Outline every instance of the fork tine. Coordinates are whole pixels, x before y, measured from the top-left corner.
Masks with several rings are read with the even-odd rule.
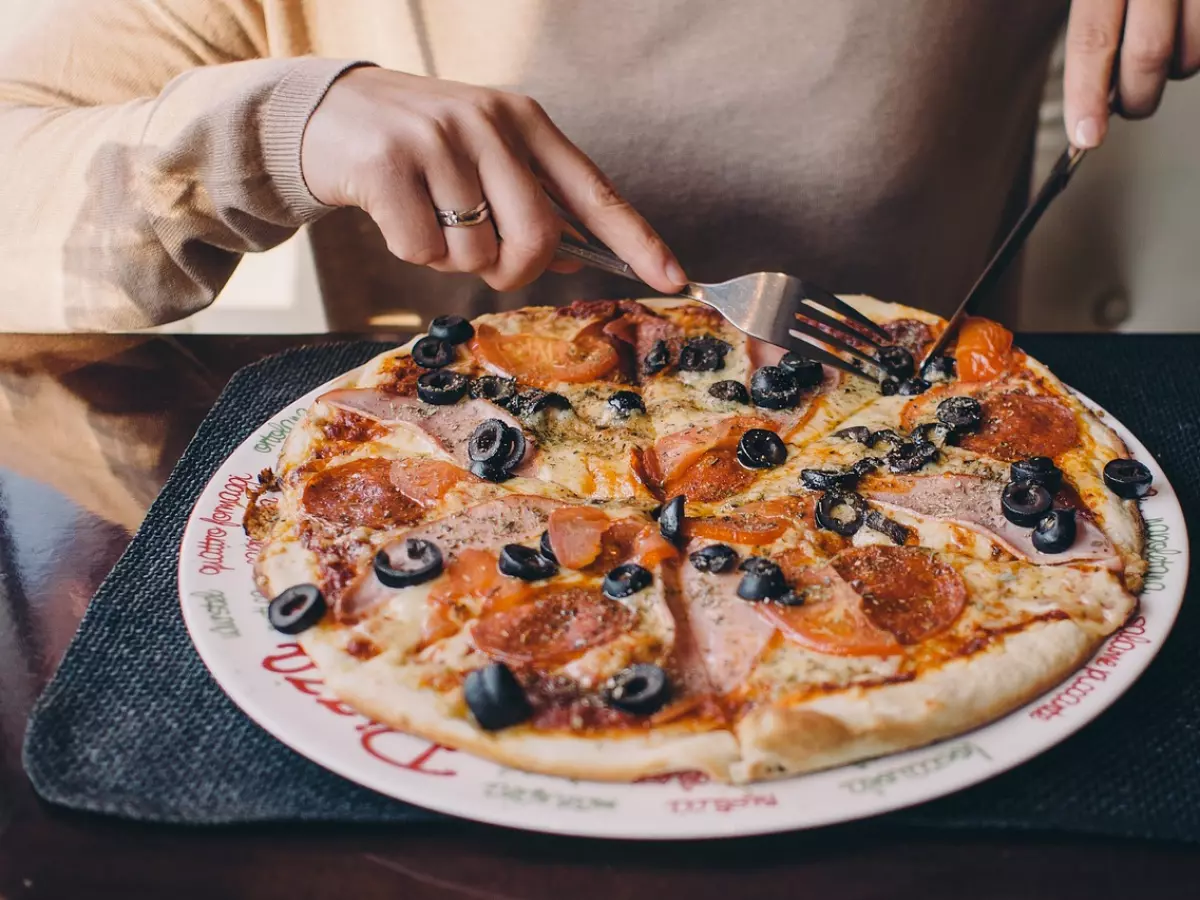
[[[863,326],[879,337],[886,341],[891,343],[891,337],[885,330],[854,308],[826,290],[805,280],[801,280],[802,288],[806,298],[848,318]]]
[[[872,337],[866,335],[843,320],[824,312],[818,307],[810,304],[806,300],[802,300],[795,314],[822,324],[834,329],[837,334],[844,335],[868,345],[877,350],[881,349],[879,343]]]
[[[803,333],[788,330],[792,340],[787,343],[787,349],[801,356],[838,369],[844,372],[864,378],[870,381],[875,382],[864,370],[855,366],[832,353],[805,340]]]
[[[815,326],[798,319],[792,326],[798,332],[833,348],[849,354],[853,357],[874,366],[880,365],[872,356],[834,336],[830,335]]]

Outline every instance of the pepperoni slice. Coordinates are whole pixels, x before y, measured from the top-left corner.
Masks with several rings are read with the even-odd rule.
[[[660,483],[669,482],[678,477],[710,450],[735,448],[745,431],[756,428],[776,430],[776,423],[760,416],[733,416],[706,427],[695,426],[668,435],[657,441],[652,454],[647,453],[647,467]]]
[[[959,444],[966,449],[1008,462],[1035,456],[1057,457],[1079,443],[1079,428],[1074,412],[1056,398],[1011,391],[981,398],[983,418],[978,432],[963,436]]]
[[[881,327],[890,337],[891,343],[899,345],[911,351],[915,357],[919,357],[929,343],[933,341],[935,336],[929,324],[915,319],[903,318],[883,323]]]
[[[509,610],[527,601],[534,590],[526,582],[503,576],[498,570],[498,557],[496,553],[474,548],[469,548],[461,551],[447,567],[443,578],[438,581],[429,596],[422,628],[422,643],[427,644],[456,633],[471,615],[471,609],[463,602],[471,599],[484,601],[483,609],[489,613]]]
[[[704,538],[723,543],[734,543],[753,546],[769,544],[781,537],[789,529],[785,519],[759,516],[748,513],[737,513],[726,516],[687,520],[684,527],[685,533],[688,537]]]
[[[715,502],[726,499],[744,489],[754,482],[759,473],[741,465],[736,456],[736,450],[729,448],[708,451],[700,456],[679,476],[667,482],[666,493],[670,496],[683,495],[691,502]]]
[[[607,340],[589,329],[585,329],[571,341],[535,334],[505,334],[486,324],[480,324],[470,346],[476,357],[489,366],[519,380],[544,388],[560,383],[578,383],[600,378],[616,367],[619,361],[618,353]]]
[[[998,323],[981,317],[967,317],[957,337],[955,355],[959,382],[981,382],[993,380],[1008,371],[1012,362],[1013,334]]]
[[[862,610],[874,625],[891,633],[901,644],[915,644],[936,634],[951,625],[962,611],[966,600],[966,586],[959,573],[920,548],[876,545],[847,550],[833,560],[832,567],[862,598]]]
[[[601,510],[593,507],[567,507],[559,507],[550,514],[548,525],[551,546],[561,565],[573,569],[582,569],[594,561],[600,554],[605,533],[614,522]]]
[[[595,588],[548,586],[537,593],[530,601],[510,610],[490,615],[476,623],[472,630],[472,639],[476,648],[493,659],[515,664],[561,664],[579,656],[592,647],[606,643],[626,632],[634,622],[634,613],[620,603],[607,598]]]
[[[818,652],[841,656],[887,656],[901,653],[903,648],[893,635],[875,625],[864,613],[861,599],[831,566],[815,569],[805,569],[792,580],[793,586],[807,590],[805,605],[789,607],[761,603],[757,608],[760,615],[776,626],[784,637],[793,642]]]
[[[437,460],[417,458],[408,458],[393,462],[390,471],[390,479],[394,487],[411,500],[423,506],[428,506],[436,503],[456,484],[464,480],[479,481],[473,476],[453,464]]]
[[[391,479],[392,459],[366,458],[326,468],[309,479],[303,491],[301,505],[306,513],[338,525],[351,527],[364,526],[377,529],[390,528],[411,523],[422,517],[422,507],[396,488]]]

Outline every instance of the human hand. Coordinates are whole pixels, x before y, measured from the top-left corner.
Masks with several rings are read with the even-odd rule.
[[[1112,96],[1112,110],[1129,119],[1146,118],[1157,109],[1167,80],[1187,78],[1200,70],[1200,0],[1072,0],[1067,30],[1064,87],[1064,118],[1068,137],[1077,147],[1088,148],[1099,146],[1106,136]],[[1114,65],[1118,74],[1113,82]]]
[[[658,234],[618,193],[604,174],[560,132],[537,102],[525,96],[376,68],[357,68],[338,78],[312,116],[304,133],[300,160],[303,176],[312,194],[326,205],[360,207],[377,223],[391,252],[401,259],[441,271],[477,273],[496,290],[512,290],[527,284],[553,264],[554,253],[566,225],[552,206],[551,197],[626,261],[646,283],[665,293],[675,293],[687,283],[682,269]],[[487,198],[492,220],[475,227],[440,227],[434,210],[469,210]]]

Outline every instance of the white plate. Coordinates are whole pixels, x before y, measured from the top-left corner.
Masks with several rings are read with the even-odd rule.
[[[350,780],[403,801],[467,819],[553,833],[623,839],[678,839],[728,837],[806,828],[871,816],[942,796],[990,778],[1052,747],[1096,717],[1133,684],[1162,646],[1181,606],[1186,582],[1188,544],[1183,516],[1175,493],[1151,455],[1118,421],[1104,417],[1154,475],[1155,493],[1141,504],[1148,527],[1149,570],[1137,617],[1107,640],[1089,664],[1040,698],[986,727],[924,748],[791,779],[739,787],[710,782],[700,774],[683,774],[636,784],[581,782],[517,771],[398,732],[357,713],[334,699],[299,646],[268,627],[266,601],[253,587],[251,568],[256,549],[242,532],[243,490],[261,469],[276,462],[279,445],[323,387],[305,396],[263,425],[226,460],[202,494],[188,521],[180,553],[179,580],[183,616],[198,652],[220,686],[257,723],[297,752]]]

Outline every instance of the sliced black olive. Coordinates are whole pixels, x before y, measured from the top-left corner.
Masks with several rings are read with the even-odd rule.
[[[773,602],[778,605],[783,606],[802,606],[806,601],[805,591],[792,588],[786,591],[778,597],[774,598]]]
[[[976,430],[980,425],[982,418],[982,405],[974,398],[960,395],[947,398],[939,403],[936,410],[936,416],[938,421],[959,432]]]
[[[889,451],[884,458],[889,470],[894,473],[911,473],[917,471],[929,463],[937,459],[939,452],[937,447],[927,441],[918,441],[902,444]]]
[[[1010,467],[1010,476],[1013,481],[1028,481],[1045,486],[1051,494],[1055,494],[1062,487],[1062,472],[1049,457],[1039,456],[1013,462]]]
[[[801,470],[800,479],[803,486],[808,489],[825,491],[832,490],[852,490],[857,483],[859,476],[852,468],[817,469],[809,468]]]
[[[648,715],[658,711],[669,701],[671,695],[670,684],[666,674],[662,668],[654,664],[638,663],[620,671],[608,679],[603,687],[602,694],[609,705],[634,715]]]
[[[870,438],[867,444],[870,448],[874,449],[881,445],[886,445],[893,448],[901,446],[909,442],[907,438],[899,433],[892,429],[881,429],[871,433]]]
[[[956,376],[956,364],[953,357],[945,356],[938,356],[931,359],[925,366],[921,373],[924,379],[931,382],[943,382],[953,380]]]
[[[900,385],[900,381],[894,377],[888,376],[880,381],[880,392],[885,396],[892,396],[898,393]]]
[[[466,394],[468,387],[468,379],[464,375],[446,370],[440,369],[423,373],[417,380],[417,391],[419,399],[433,405],[454,405]]]
[[[638,393],[626,390],[614,392],[607,401],[620,417],[625,417],[635,412],[645,412],[645,407],[643,399]]]
[[[498,569],[502,574],[528,581],[534,581],[550,578],[558,571],[557,562],[542,555],[538,550],[519,544],[508,544],[503,546],[499,554]]]
[[[732,349],[731,345],[724,341],[711,336],[704,336],[687,340],[680,351],[678,366],[682,371],[718,371],[724,368],[725,355]]]
[[[872,432],[867,426],[853,426],[834,432],[833,436],[839,438],[869,445],[871,441]]]
[[[642,370],[644,374],[649,375],[657,374],[670,364],[670,348],[666,341],[658,340],[647,353],[642,362]]]
[[[477,461],[471,461],[468,467],[469,472],[479,478],[495,483],[501,483],[512,477],[512,473],[496,464]]]
[[[685,497],[681,495],[671,499],[662,506],[658,519],[660,532],[664,538],[676,546],[680,546],[685,540],[683,532],[683,525],[685,517]]]
[[[552,547],[550,539],[549,531],[546,530],[542,532],[539,542],[539,553],[544,557],[558,565],[558,559]]]
[[[865,477],[873,473],[884,464],[884,460],[878,457],[871,457],[863,457],[853,463],[850,467],[850,471],[860,478]]]
[[[497,731],[520,723],[532,716],[532,709],[523,689],[511,671],[504,663],[494,662],[482,668],[471,671],[464,680],[464,699],[477,724],[486,731]]]
[[[739,570],[745,573],[741,579],[737,588],[737,593],[740,598],[750,601],[759,601],[775,599],[783,595],[789,589],[781,569],[776,563],[763,557],[749,557],[740,564]]]
[[[391,588],[402,588],[420,584],[437,577],[443,571],[443,557],[439,547],[427,540],[409,538],[400,548],[398,564],[387,550],[381,550],[376,554],[373,565],[375,574],[380,583]]]
[[[452,345],[462,344],[470,340],[474,335],[475,331],[470,322],[459,316],[448,315],[435,317],[430,324],[429,335]]]
[[[1032,527],[1038,523],[1044,515],[1050,511],[1053,504],[1053,497],[1047,488],[1042,485],[1027,481],[1018,481],[1006,484],[1001,496],[1001,503],[1004,516],[1012,523],[1022,527]]]
[[[889,518],[879,511],[874,509],[870,509],[864,515],[863,524],[867,527],[888,537],[897,545],[905,545],[910,533],[909,528]]]
[[[787,449],[783,441],[776,433],[766,429],[755,429],[744,431],[737,448],[737,458],[742,465],[751,469],[763,469],[776,467],[783,464],[787,458]]]
[[[564,396],[555,392],[549,392],[539,389],[531,388],[519,392],[510,403],[510,409],[513,413],[522,417],[528,417],[536,414],[546,409],[571,409],[570,401]]]
[[[1149,492],[1153,479],[1152,473],[1144,464],[1132,459],[1114,459],[1105,465],[1103,475],[1105,483],[1112,492],[1125,499],[1136,499],[1146,496]]]
[[[631,563],[627,563],[618,566],[608,572],[603,579],[602,590],[605,595],[612,599],[621,599],[632,595],[648,587],[652,582],[652,575],[650,571],[639,565]]]
[[[1064,552],[1074,544],[1077,530],[1076,510],[1072,508],[1058,508],[1050,511],[1037,522],[1032,534],[1032,542],[1035,548],[1043,553],[1054,554]]]
[[[512,454],[518,430],[510,427],[500,419],[486,419],[475,428],[468,441],[468,455],[471,460],[477,462],[492,463],[498,466]]]
[[[757,370],[751,378],[750,393],[755,405],[769,409],[790,409],[796,407],[801,395],[801,388],[789,372],[782,368],[773,366],[763,366]]]
[[[312,584],[299,584],[286,589],[273,599],[268,606],[268,621],[275,630],[288,635],[298,634],[317,624],[323,616],[327,608],[326,600],[318,587]]]
[[[742,383],[732,380],[717,381],[708,388],[709,395],[718,400],[745,404],[750,402],[749,392]]]
[[[865,502],[858,494],[829,491],[818,500],[815,513],[817,526],[844,536],[850,536],[857,532],[864,522]]]
[[[431,369],[441,368],[450,364],[455,359],[455,351],[451,344],[432,336],[425,336],[416,342],[412,348],[411,355],[414,362],[421,367]]]
[[[917,443],[925,442],[939,448],[949,443],[954,432],[951,427],[941,422],[928,422],[917,425],[912,432],[913,441]]]
[[[731,571],[737,563],[738,555],[732,548],[724,544],[712,544],[690,554],[689,559],[694,568],[703,573],[719,574]]]
[[[875,357],[888,374],[898,379],[902,380],[911,378],[915,372],[915,365],[912,353],[902,346],[895,345],[883,346],[875,353]]]
[[[794,352],[787,352],[777,365],[789,373],[800,388],[810,388],[818,385],[824,380],[824,371],[820,363],[804,357]]]
[[[492,375],[485,375],[474,379],[470,384],[469,390],[471,398],[488,400],[502,407],[507,408],[517,396],[517,385],[515,379],[508,378]]]
[[[896,394],[903,396],[914,396],[926,392],[931,386],[930,382],[915,377],[901,380],[896,389]]]

